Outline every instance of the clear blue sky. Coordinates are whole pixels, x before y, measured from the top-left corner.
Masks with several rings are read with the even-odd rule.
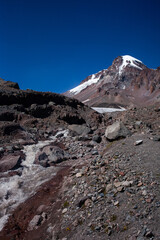
[[[157,68],[160,64],[160,1],[158,0],[68,0],[0,0],[0,77],[9,80],[18,82],[22,89],[32,89],[40,91],[51,91],[60,93],[76,86],[86,77],[91,74],[109,67],[115,58],[120,55],[131,55],[143,61],[148,67]]]

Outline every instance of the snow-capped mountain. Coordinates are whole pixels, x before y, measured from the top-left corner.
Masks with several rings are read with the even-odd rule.
[[[89,76],[85,79],[76,87],[64,93],[64,95],[75,98],[90,106],[95,106],[111,104],[115,104],[115,103],[123,105],[137,104],[140,105],[147,101],[148,103],[153,101],[150,100],[154,97],[154,101],[159,101],[159,91],[156,91],[157,87],[160,83],[160,72],[157,68],[157,70],[150,69],[146,66],[139,60],[133,57],[128,55],[123,55],[125,56],[120,56],[115,59],[110,67],[107,69],[102,70],[97,73],[93,74]]]

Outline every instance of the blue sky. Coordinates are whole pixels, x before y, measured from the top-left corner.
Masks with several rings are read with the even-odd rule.
[[[120,55],[131,55],[141,60],[150,68],[157,68],[160,64],[160,18],[159,14],[160,4],[160,0],[113,0],[56,0],[0,0],[0,77],[12,81],[18,82],[22,89],[31,89],[41,91],[49,91],[61,93],[70,89],[76,86],[86,77],[91,74],[107,68],[111,65],[113,60]]]

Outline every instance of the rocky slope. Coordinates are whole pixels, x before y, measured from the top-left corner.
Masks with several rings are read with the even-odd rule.
[[[119,240],[124,239],[135,240],[160,239],[160,226],[159,222],[160,208],[160,194],[159,190],[160,180],[159,171],[160,163],[159,159],[160,153],[159,143],[160,139],[160,109],[157,105],[139,108],[131,108],[127,111],[101,114],[97,113],[77,100],[51,93],[42,93],[29,90],[25,91],[20,90],[17,84],[1,80],[0,100],[0,124],[1,128],[0,147],[0,239],[5,240],[13,239],[18,240],[42,240],[97,239]]]
[[[137,106],[151,105],[157,102],[159,103],[160,95],[160,69],[158,68],[155,70],[147,68],[141,61],[130,56],[127,55],[116,58],[108,69],[103,70],[95,74],[91,75],[81,82],[80,85],[63,94],[64,95],[75,98],[90,106],[100,106],[102,107],[116,105],[124,106],[128,106],[139,105]]]

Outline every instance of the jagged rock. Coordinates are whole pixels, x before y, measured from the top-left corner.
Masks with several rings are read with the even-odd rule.
[[[30,231],[34,229],[35,228],[37,228],[40,221],[41,216],[39,215],[35,215],[31,221],[29,223],[27,230]]]
[[[18,83],[13,82],[9,81],[5,81],[4,79],[0,78],[0,87],[2,88],[3,87],[7,87],[17,89],[19,89],[19,87]]]
[[[101,136],[97,135],[94,135],[92,139],[94,141],[98,143],[100,143],[102,139]]]
[[[79,178],[82,176],[82,173],[80,172],[76,174],[76,177]]]
[[[20,167],[21,167],[22,160],[24,157],[24,155],[23,154],[19,152],[18,154],[17,152],[15,156],[15,153],[6,155],[7,156],[3,156],[0,160],[0,172],[6,172],[6,171],[18,169]]]
[[[51,145],[47,146],[42,149],[36,154],[35,161],[34,163],[37,164],[39,164],[43,166],[44,167],[48,167],[54,164],[60,163],[61,162],[67,160],[68,156],[69,157],[67,153],[59,147],[57,146],[56,146]]]
[[[160,136],[154,136],[153,139],[153,141],[160,141]]]
[[[40,215],[35,215],[31,221],[29,222],[27,230],[30,231],[34,230],[32,229],[36,229],[41,225],[42,225],[47,218],[47,214],[44,212]]]
[[[130,135],[131,135],[131,133],[125,126],[122,122],[116,121],[118,122],[113,123],[112,125],[108,126],[105,132],[105,137],[109,140],[115,140],[120,138],[124,138]]]
[[[81,134],[86,135],[90,133],[91,133],[91,128],[88,127],[84,125],[71,124],[73,125],[69,125],[68,128],[74,132],[75,132],[79,135],[83,135]]]
[[[88,199],[91,199],[87,196],[83,198],[76,204],[77,206],[77,207],[81,208],[85,203]]]
[[[106,192],[108,192],[112,189],[113,185],[111,184],[107,184],[106,188]]]

